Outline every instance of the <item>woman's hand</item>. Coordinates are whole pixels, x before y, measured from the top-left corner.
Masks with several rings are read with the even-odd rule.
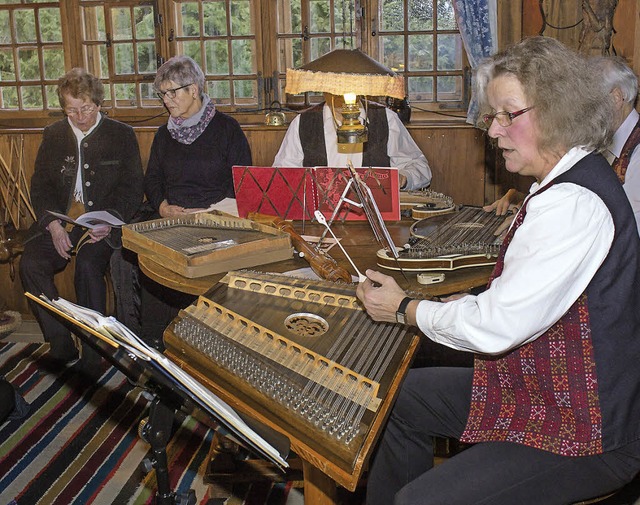
[[[101,225],[97,226],[89,231],[89,234],[91,238],[90,243],[96,243],[105,238],[109,235],[111,230],[111,226],[107,225]]]
[[[524,200],[524,195],[516,190],[512,188],[501,198],[489,205],[482,207],[487,213],[495,210],[497,215],[506,215],[510,211],[518,210],[517,208]]]
[[[180,206],[174,205],[169,204],[165,199],[160,205],[158,210],[161,217],[166,217],[164,218],[183,216],[185,215],[185,208]]]
[[[370,269],[366,271],[367,278],[363,282],[359,283],[356,294],[364,305],[369,315],[376,321],[396,322],[396,312],[402,300],[407,296],[392,277],[383,274]]]
[[[68,233],[58,220],[50,222],[47,229],[51,235],[54,246],[58,254],[64,259],[68,260],[72,257],[69,252],[73,246]]]

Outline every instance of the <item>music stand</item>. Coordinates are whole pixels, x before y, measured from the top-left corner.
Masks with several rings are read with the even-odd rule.
[[[271,461],[282,469],[289,466],[285,459],[289,451],[289,439],[250,419],[242,418],[230,407],[201,385],[187,373],[180,369],[158,351],[148,346],[125,326],[114,318],[104,316],[96,311],[74,304],[63,299],[49,300],[43,294],[39,297],[27,292],[26,296],[73,325],[73,332],[114,365],[133,383],[153,394],[148,421],[142,424],[139,430],[140,437],[151,445],[154,459],[148,463],[156,470],[157,488],[156,505],[192,505],[197,502],[194,490],[178,494],[171,491],[166,448],[171,436],[171,428],[176,411],[182,411],[191,414],[197,406],[216,421],[216,429],[258,455]]]

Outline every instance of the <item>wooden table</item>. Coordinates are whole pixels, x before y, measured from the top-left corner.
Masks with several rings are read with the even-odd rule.
[[[372,268],[394,277],[405,290],[427,295],[441,296],[464,291],[486,285],[493,266],[465,268],[446,272],[444,282],[425,286],[417,282],[416,272],[405,272],[406,280],[401,272],[380,267],[376,264],[376,253],[380,248],[368,223],[351,221],[343,223],[334,223],[331,228],[359,270],[364,273],[366,269]],[[153,261],[153,257],[139,255],[139,263],[142,271],[153,280],[163,285],[188,294],[201,295],[210,290],[225,274],[218,274],[197,278],[187,278],[172,271]],[[280,273],[307,267],[308,263],[303,258],[295,257],[289,260],[254,267],[258,271]],[[396,245],[404,244],[410,238],[410,226],[414,220],[405,220],[396,222],[386,223],[390,235]],[[296,222],[293,227],[302,235],[320,236],[325,228],[317,224]],[[352,266],[337,245],[330,250],[330,255],[342,266],[355,275]]]

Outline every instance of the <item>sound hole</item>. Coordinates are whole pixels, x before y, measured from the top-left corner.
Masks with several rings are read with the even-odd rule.
[[[287,329],[298,336],[307,337],[317,337],[326,333],[329,329],[329,325],[327,321],[321,317],[314,314],[306,313],[297,313],[289,315],[285,320],[285,325]]]

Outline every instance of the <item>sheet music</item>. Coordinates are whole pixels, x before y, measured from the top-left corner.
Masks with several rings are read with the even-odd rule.
[[[289,466],[276,449],[246,424],[229,405],[214,394],[195,379],[176,365],[160,352],[146,343],[126,326],[112,316],[104,316],[99,312],[71,302],[63,298],[51,300],[41,294],[39,298],[27,293],[29,297],[42,304],[57,308],[61,312],[91,328],[99,334],[121,346],[138,358],[153,362],[161,368],[184,388],[191,393],[218,419],[222,421],[243,439],[247,441],[277,464],[284,468]]]

